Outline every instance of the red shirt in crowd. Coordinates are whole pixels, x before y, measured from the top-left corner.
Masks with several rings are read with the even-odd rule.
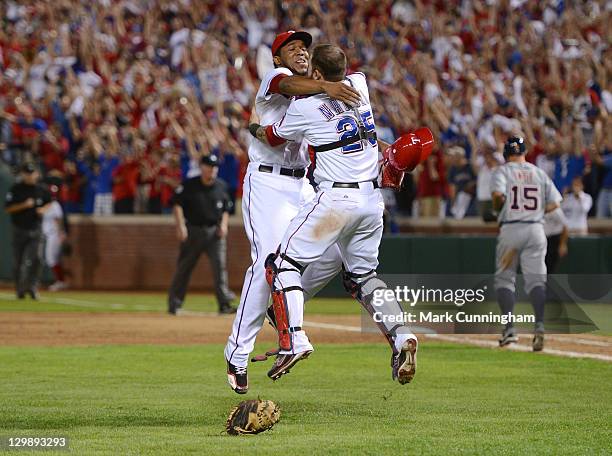
[[[113,199],[116,201],[128,198],[134,198],[136,194],[137,190],[139,175],[139,166],[137,162],[133,160],[129,160],[119,165],[113,172],[113,178],[114,182],[113,189]]]
[[[445,168],[440,151],[438,150],[431,154],[427,162],[423,164],[423,168],[419,176],[417,188],[418,197],[433,197],[437,196],[441,197],[445,194],[446,186],[446,177]],[[436,180],[430,171],[429,161],[433,161],[433,166],[436,170],[438,175]]]
[[[43,163],[47,171],[54,170],[63,171],[64,165],[64,160],[68,153],[69,149],[69,143],[66,137],[62,137],[57,140],[56,145],[44,138],[40,145],[40,155]]]
[[[181,179],[181,170],[177,167],[162,166],[159,172],[156,184],[159,183],[160,198],[162,207],[168,207],[171,199],[174,193],[175,188],[180,185]]]

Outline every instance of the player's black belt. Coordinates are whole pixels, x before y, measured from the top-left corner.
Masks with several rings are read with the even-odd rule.
[[[367,140],[372,139],[377,140],[377,135],[375,131],[368,132],[362,125],[357,134],[347,137],[341,140],[335,142],[317,146],[311,146],[315,153],[323,152],[346,146],[357,142],[363,140]]]
[[[541,221],[526,221],[516,220],[514,221],[501,221],[499,225],[500,227],[506,224],[530,224],[541,223]]]
[[[296,178],[300,178],[304,177],[306,173],[306,169],[302,168],[303,169],[280,168],[280,174],[286,176],[294,177]],[[273,173],[275,167],[267,165],[260,165],[258,169],[260,172],[269,173]]]
[[[360,188],[359,184],[361,183],[357,182],[352,182],[348,183],[344,182],[334,182],[332,186],[332,188],[352,188],[356,189]],[[372,183],[374,188],[379,188],[379,185],[377,180],[376,179],[371,181],[367,181],[365,182],[370,182]]]

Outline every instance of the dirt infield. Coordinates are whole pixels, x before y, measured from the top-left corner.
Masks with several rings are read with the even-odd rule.
[[[152,344],[167,345],[225,343],[233,321],[233,316],[221,316],[210,313],[187,312],[176,317],[161,313],[126,312],[116,313],[23,312],[0,312],[0,346],[83,346],[113,344]],[[376,342],[384,343],[384,339],[378,334],[362,333],[360,315],[333,316],[327,315],[310,315],[304,324],[313,343],[343,343]],[[612,338],[588,334],[571,335],[547,335],[545,352],[556,355],[575,357],[586,357],[612,362]],[[422,336],[419,340],[463,343],[487,347],[496,347],[496,335],[463,335],[441,334],[433,336]],[[275,344],[275,332],[266,324],[257,341]],[[524,335],[512,349],[522,351],[530,351],[530,335]]]
[[[173,316],[161,313],[123,313],[17,312],[0,312],[0,346],[81,346],[111,344],[192,344],[225,343],[231,330],[233,316],[187,312],[183,315]],[[326,328],[311,327],[308,332],[313,343],[331,342],[336,343],[370,342],[383,340],[381,336],[374,334],[363,334],[359,331],[350,331]],[[337,325],[358,327],[360,323],[358,316],[317,317],[313,316],[310,321]],[[276,336],[267,323],[257,340],[274,344]]]

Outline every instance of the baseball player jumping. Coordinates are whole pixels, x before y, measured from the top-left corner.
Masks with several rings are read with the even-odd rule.
[[[402,384],[410,382],[414,376],[416,368],[417,338],[406,325],[388,317],[402,315],[402,309],[395,299],[382,299],[386,284],[376,276],[378,250],[383,230],[383,200],[378,182],[379,166],[378,144],[365,74],[357,73],[346,76],[346,56],[340,48],[329,44],[316,46],[312,55],[312,78],[321,81],[341,81],[357,89],[361,95],[360,106],[352,107],[321,94],[293,101],[282,119],[271,125],[250,124],[249,130],[259,140],[275,147],[289,140],[299,142],[304,139],[316,156],[314,178],[318,186],[317,197],[302,207],[287,229],[276,253],[271,253],[266,260],[266,274],[272,290],[272,300],[280,351],[268,375],[274,381],[286,373],[299,361],[308,357],[314,350],[303,328],[304,292],[303,270],[318,262],[331,245],[339,247],[344,267],[343,276],[345,287],[372,315],[379,314],[375,320],[392,348],[391,366],[393,379]],[[417,134],[403,139],[385,150],[391,165],[412,162],[412,168],[418,164],[425,149],[432,145],[431,133],[427,129],[429,146],[423,146]],[[389,175],[383,171],[383,186]],[[397,168],[392,174],[403,175]]]
[[[248,389],[247,365],[249,356],[254,347],[256,336],[262,328],[270,296],[270,288],[266,281],[264,263],[267,254],[276,249],[291,220],[297,215],[299,208],[314,198],[314,190],[305,176],[310,162],[307,147],[301,147],[300,142],[290,142],[272,146],[253,140],[248,151],[250,162],[244,179],[242,207],[245,230],[251,245],[252,262],[246,273],[239,306],[225,350],[229,386],[237,393],[244,394]],[[255,99],[255,111],[261,122],[271,124],[280,121],[286,112],[293,95],[306,95],[324,92],[334,99],[350,104],[359,102],[359,93],[348,86],[339,82],[314,80],[304,76],[308,72],[309,60],[308,48],[312,41],[311,35],[302,31],[288,31],[278,35],[271,46],[275,68],[264,76]],[[338,249],[334,247],[316,264],[304,272],[303,287],[308,296],[312,296],[340,271],[341,265]]]
[[[499,211],[498,219],[500,230],[497,241],[496,258],[495,288],[502,315],[513,314],[515,302],[515,285],[517,268],[520,263],[525,282],[525,291],[529,295],[534,310],[536,322],[532,346],[534,351],[542,351],[544,343],[544,308],[546,297],[546,271],[545,259],[547,243],[543,225],[544,214],[558,209],[562,197],[545,172],[525,160],[525,146],[523,138],[513,137],[506,142],[504,149],[505,164],[496,169],[492,177],[492,197],[494,210]],[[505,328],[499,341],[500,347],[519,341],[512,323],[508,323]]]

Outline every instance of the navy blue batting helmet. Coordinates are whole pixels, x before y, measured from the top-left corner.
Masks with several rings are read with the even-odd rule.
[[[526,149],[524,139],[521,137],[511,137],[505,144],[503,153],[505,160],[509,160],[508,159],[510,155],[522,155]]]

